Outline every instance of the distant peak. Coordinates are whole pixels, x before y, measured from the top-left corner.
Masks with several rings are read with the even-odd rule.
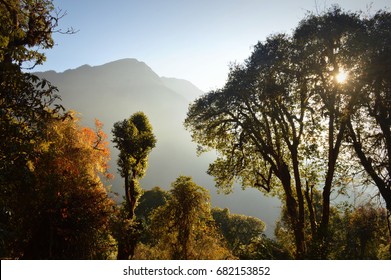
[[[119,65],[135,65],[139,64],[146,65],[144,62],[140,62],[140,61],[134,58],[123,58],[125,59],[121,59],[109,62],[102,65],[99,66]]]

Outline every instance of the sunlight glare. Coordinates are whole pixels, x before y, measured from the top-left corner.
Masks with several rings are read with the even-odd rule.
[[[345,83],[347,79],[348,75],[348,74],[345,70],[341,69],[340,70],[339,72],[336,76],[336,81],[339,83]]]

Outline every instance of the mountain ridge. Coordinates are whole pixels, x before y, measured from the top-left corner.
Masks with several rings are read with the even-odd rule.
[[[106,79],[110,79],[114,81],[121,81],[124,87],[124,83],[136,85],[146,85],[144,84],[154,85],[159,87],[163,86],[172,91],[173,94],[178,94],[186,99],[186,101],[190,101],[204,93],[201,90],[193,84],[187,80],[168,77],[160,77],[145,63],[133,58],[126,58],[99,65],[93,66],[86,64],[80,66],[73,69],[68,69],[61,72],[57,72],[53,70],[39,72],[35,72],[36,76],[44,77],[55,85],[60,75],[62,79],[77,80],[81,73],[83,73],[83,80],[85,80],[86,76],[90,79],[94,79],[98,83],[102,83]],[[62,82],[59,82],[60,86],[62,86]],[[190,94],[183,93],[185,92],[190,92]]]

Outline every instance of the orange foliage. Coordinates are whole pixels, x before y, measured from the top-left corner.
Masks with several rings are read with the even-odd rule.
[[[52,222],[51,226],[54,230],[52,238],[57,240],[56,244],[81,251],[83,246],[87,251],[95,245],[94,237],[100,232],[105,232],[108,225],[109,218],[114,202],[108,197],[107,190],[101,178],[110,178],[111,176],[108,171],[108,162],[110,158],[107,136],[102,130],[103,124],[97,120],[95,130],[87,127],[79,127],[77,117],[73,116],[64,120],[54,120],[49,126],[46,136],[46,140],[39,145],[38,149],[39,155],[34,163],[34,170],[37,188],[41,201],[37,205],[37,211],[48,213]],[[76,256],[78,252],[72,250],[65,254],[62,247],[57,250],[62,253],[61,258],[66,256],[74,258],[83,257],[82,255]],[[49,252],[54,252],[56,248],[51,248]],[[45,243],[45,239],[39,242]],[[36,238],[34,242],[38,242]]]

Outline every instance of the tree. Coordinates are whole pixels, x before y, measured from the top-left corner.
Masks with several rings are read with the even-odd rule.
[[[264,235],[253,239],[246,245],[240,247],[237,255],[240,259],[249,260],[289,260],[293,258],[289,251],[284,248],[281,244],[273,239],[269,238]]]
[[[389,233],[388,233],[386,216],[387,212],[385,208],[377,206],[372,203],[368,203],[358,206],[351,205],[345,202],[337,206],[330,220],[330,230],[332,237],[330,252],[330,259],[390,259]]]
[[[118,255],[118,259],[126,259],[134,255],[134,251],[137,243],[139,223],[134,221],[135,217],[135,209],[142,192],[138,180],[144,176],[147,168],[148,156],[151,151],[156,145],[156,139],[152,131],[152,127],[146,115],[142,111],[134,114],[128,119],[115,123],[112,131],[114,136],[113,141],[116,147],[120,151],[118,161],[119,171],[121,175],[125,180],[125,209],[127,221],[122,221],[120,224],[128,225],[122,234],[119,234]],[[121,214],[120,220],[124,218]]]
[[[338,161],[341,151],[344,147],[344,141],[347,131],[347,121],[357,108],[358,99],[352,83],[337,80],[339,75],[348,69],[356,69],[361,63],[361,53],[359,49],[355,48],[355,44],[362,34],[363,23],[358,14],[344,12],[337,6],[335,6],[322,16],[311,15],[300,23],[294,34],[298,47],[302,49],[303,74],[308,78],[307,90],[314,93],[317,104],[311,104],[313,110],[318,110],[322,114],[310,114],[313,118],[319,122],[319,132],[328,131],[325,137],[318,136],[318,141],[324,145],[323,157],[327,159],[324,170],[325,176],[322,192],[322,214],[320,220],[313,223],[319,223],[314,232],[314,240],[320,248],[320,258],[326,258],[328,243],[328,231],[330,216],[330,197],[333,187],[339,185],[336,181],[341,174],[336,174],[339,170],[344,169],[344,161]]]
[[[327,254],[328,226],[330,215],[330,197],[332,190],[346,174],[346,168],[342,162],[338,162],[346,134],[348,117],[353,114],[357,100],[356,95],[349,95],[350,86],[339,83],[336,78],[342,68],[358,66],[360,53],[353,47],[352,43],[363,26],[358,14],[342,12],[338,7],[334,7],[321,16],[310,15],[299,24],[292,37],[280,34],[268,37],[265,43],[258,43],[249,59],[242,65],[235,65],[231,67],[227,83],[222,89],[210,92],[197,100],[190,106],[185,123],[186,127],[191,130],[193,139],[201,145],[200,150],[215,149],[219,152],[218,159],[208,168],[208,173],[215,177],[217,187],[229,192],[236,179],[245,187],[253,187],[280,197],[284,200],[289,219],[289,224],[294,234],[297,258],[304,258],[307,252],[306,240],[317,243],[320,248],[318,257],[325,258]],[[314,208],[313,193],[318,187],[322,190],[322,213],[319,221]],[[306,219],[310,219],[311,231],[311,239],[306,238]]]
[[[135,213],[137,217],[141,217],[145,220],[148,220],[151,213],[157,208],[165,204],[168,198],[169,194],[165,191],[163,190],[159,187],[155,187],[150,190],[144,191],[141,197],[140,198],[139,203],[135,211]]]
[[[296,175],[298,172],[298,149],[303,134],[305,106],[308,99],[305,91],[299,91],[296,85],[288,83],[294,78],[294,72],[289,70],[287,62],[291,61],[292,47],[290,39],[284,35],[277,35],[267,39],[266,44],[258,43],[253,53],[243,66],[232,66],[228,81],[223,89],[211,92],[197,100],[190,107],[185,124],[192,132],[193,139],[203,146],[216,149],[220,154],[218,158],[209,168],[208,173],[216,178],[216,185],[223,190],[230,191],[235,180],[240,177],[242,186],[254,187],[266,192],[276,194],[280,192],[272,187],[277,184],[281,184],[295,231],[298,254],[302,255],[305,251],[303,222],[304,212],[304,201],[300,185],[296,187],[292,186],[291,161],[295,164]],[[300,200],[300,211],[297,207],[298,203],[296,199]],[[301,184],[301,180],[296,180],[296,184]],[[298,103],[296,107],[291,106]]]
[[[264,222],[257,218],[243,215],[235,214],[231,214],[228,208],[223,209],[217,208],[212,208],[212,216],[216,223],[217,227],[220,231],[226,240],[229,248],[235,255],[238,252],[241,246],[250,244],[253,239],[260,238],[265,228]]]
[[[169,191],[170,195],[165,205],[161,206],[154,211],[151,220],[151,228],[155,241],[155,247],[164,252],[163,258],[176,259],[223,259],[232,256],[227,249],[225,249],[215,229],[210,207],[210,200],[208,192],[203,188],[195,184],[190,177],[180,176],[172,184],[172,189]]]
[[[21,220],[14,224],[15,220],[11,218],[13,214],[27,198],[22,196],[31,186],[31,181],[34,176],[29,168],[28,163],[37,157],[37,152],[34,148],[37,142],[41,141],[44,136],[47,122],[53,118],[59,118],[62,107],[53,103],[58,99],[55,87],[45,80],[41,80],[37,77],[29,73],[23,73],[22,66],[27,63],[34,65],[43,63],[45,57],[41,50],[53,47],[52,35],[56,28],[61,14],[55,12],[51,1],[44,0],[34,1],[29,0],[21,1],[14,0],[8,1],[1,0],[0,5],[0,134],[2,140],[0,144],[0,185],[1,191],[0,198],[1,218],[0,223],[4,231],[1,243],[7,245],[8,239],[13,240],[19,224],[26,222]]]
[[[1,14],[0,19],[2,23],[0,31],[1,33],[0,47],[1,45],[0,57],[1,61],[5,62],[8,68],[14,63],[18,66],[28,61],[37,64],[41,64],[45,59],[45,55],[33,47],[37,47],[45,49],[52,48],[54,44],[52,37],[53,32],[55,32],[58,25],[58,21],[61,15],[55,12],[52,1],[48,0],[40,0],[36,1],[30,0],[9,0],[11,1],[0,0],[0,8]]]
[[[349,138],[355,152],[368,176],[370,181],[376,185],[382,197],[386,203],[387,210],[391,213],[391,132],[391,80],[390,76],[391,50],[391,34],[390,30],[391,20],[391,13],[382,11],[379,11],[371,18],[365,21],[365,32],[362,39],[356,45],[362,50],[362,63],[355,73],[356,85],[360,103],[360,108],[348,120]]]
[[[97,121],[95,130],[80,127],[77,118],[74,113],[70,113],[68,118],[61,120],[52,120],[47,125],[44,140],[35,145],[39,156],[28,162],[28,167],[31,172],[30,185],[19,193],[20,197],[18,207],[11,215],[12,222],[19,225],[15,240],[11,241],[9,251],[16,254],[15,249],[21,248],[20,255],[11,256],[27,259],[89,259],[102,257],[110,254],[112,242],[108,233],[108,223],[114,205],[112,200],[108,197],[107,190],[102,180],[103,175],[110,178],[108,171],[109,151],[106,136],[102,131],[102,124]]]
[[[358,259],[378,259],[381,255],[381,246],[390,246],[387,237],[386,213],[385,209],[375,207],[372,205],[368,204],[355,208],[351,213],[345,212],[348,222],[346,226],[346,244],[341,251],[345,254],[340,256],[343,258]],[[387,257],[390,258],[389,252]]]
[[[153,238],[151,228],[152,227],[151,222],[152,213],[153,213],[155,209],[166,204],[169,197],[169,193],[163,190],[159,187],[155,187],[150,190],[144,191],[141,197],[135,211],[135,215],[142,225],[142,232],[140,238],[140,242],[146,244],[150,244]]]
[[[113,141],[116,147],[120,152],[118,162],[119,170],[121,175],[125,180],[125,193],[127,205],[129,213],[129,219],[133,219],[137,201],[141,194],[138,184],[138,180],[144,176],[146,171],[149,152],[156,146],[156,139],[152,131],[152,127],[146,115],[142,111],[134,114],[128,119],[115,123],[112,131],[114,135]]]

